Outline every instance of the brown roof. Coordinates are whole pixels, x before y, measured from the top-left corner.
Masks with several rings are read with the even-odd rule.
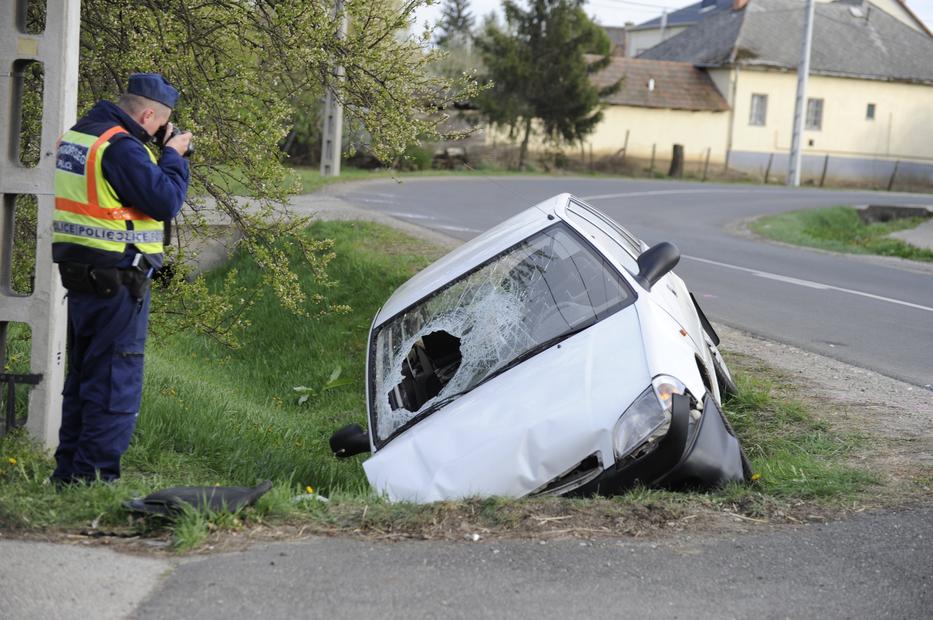
[[[730,108],[706,72],[686,62],[663,61],[634,58],[613,57],[608,67],[594,75],[592,79],[597,86],[604,87],[624,78],[620,90],[606,98],[607,104],[702,111],[724,111]],[[587,56],[591,60],[597,60],[599,56]],[[650,87],[653,79],[653,91]]]

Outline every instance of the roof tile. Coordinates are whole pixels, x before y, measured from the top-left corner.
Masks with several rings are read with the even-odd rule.
[[[619,91],[607,97],[606,102],[617,105],[688,110],[719,111],[729,110],[729,106],[706,72],[688,63],[614,57],[607,67],[593,76],[593,82],[601,88],[614,83],[620,79],[624,79]],[[654,79],[653,90],[649,88],[649,82]],[[597,60],[599,56],[590,56],[590,60]]]
[[[878,8],[865,3],[860,16],[849,10],[852,5],[845,1],[816,4],[810,73],[899,81],[933,83],[933,38],[912,28]],[[641,54],[638,58],[687,62],[700,66],[742,65],[795,70],[799,61],[801,34],[803,30],[803,4],[797,0],[750,0],[746,10],[719,12]]]

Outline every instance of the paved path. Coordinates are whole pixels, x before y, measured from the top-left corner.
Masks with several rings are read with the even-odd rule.
[[[933,217],[915,228],[894,233],[891,236],[902,240],[915,246],[933,250]]]
[[[253,618],[532,618],[536,620],[596,617],[649,618],[924,618],[933,610],[933,508],[907,513],[863,516],[844,523],[808,526],[774,533],[708,540],[696,537],[662,543],[632,540],[588,542],[574,541],[500,541],[473,543],[379,543],[323,538],[296,543],[265,546],[241,553],[186,560],[132,617],[140,619],[197,618],[201,620]]]
[[[0,540],[0,620],[114,620],[126,617],[134,611],[142,599],[153,591],[174,567],[174,563],[164,560],[119,554],[100,546],[50,544],[30,541]],[[192,617],[181,613],[177,618]]]
[[[933,204],[933,195],[921,195],[631,180],[563,178],[454,178],[374,182],[331,189],[352,204],[466,240],[541,200],[561,192],[569,192],[588,200],[650,243],[666,240],[675,242],[685,255],[678,269],[711,318],[749,332],[806,349],[922,386],[933,382],[933,265],[876,257],[850,256],[769,243],[736,231],[739,222],[762,214],[843,204]]]

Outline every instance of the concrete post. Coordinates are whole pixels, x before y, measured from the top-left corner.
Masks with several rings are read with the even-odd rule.
[[[804,17],[804,28],[798,72],[798,76],[792,132],[792,138],[787,185],[796,187],[800,185],[801,167],[801,146],[804,121],[806,114],[806,90],[809,71],[814,19],[814,0],[807,0]]]
[[[27,0],[0,0],[0,109],[9,111],[0,121],[0,157],[0,192],[3,196],[3,209],[11,210],[16,195],[31,194],[36,196],[38,205],[35,280],[32,295],[16,295],[7,285],[0,289],[0,323],[15,321],[28,324],[31,329],[30,372],[43,375],[40,383],[30,391],[27,427],[30,434],[48,448],[56,447],[61,413],[61,396],[65,366],[66,309],[64,292],[56,268],[51,259],[51,236],[54,196],[55,147],[57,138],[75,122],[77,101],[80,14],[80,0],[56,0],[47,12],[45,32],[40,35],[25,34],[23,17]],[[21,116],[21,73],[15,69],[29,62],[42,62],[44,73],[41,155],[38,165],[31,168],[24,167],[19,160],[19,124]],[[12,243],[12,234],[2,234],[0,240],[4,247],[0,256],[8,256],[6,244]],[[4,221],[12,221],[12,213],[5,213]]]
[[[680,144],[674,144],[672,151],[672,158],[668,174],[669,177],[682,177],[684,170],[684,146]]]
[[[342,144],[343,104],[337,99],[335,88],[328,86],[325,101],[322,138],[322,148],[320,172],[322,176],[340,176]],[[336,0],[335,15],[341,20],[338,32],[338,38],[342,39],[346,36],[348,25],[347,16],[343,9],[343,0]],[[334,70],[335,80],[339,83],[344,77],[344,67],[338,64]]]

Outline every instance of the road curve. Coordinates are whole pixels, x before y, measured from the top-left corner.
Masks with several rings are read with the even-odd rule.
[[[651,244],[664,240],[675,242],[685,256],[677,269],[712,319],[766,338],[786,343],[921,386],[933,385],[933,267],[892,259],[843,255],[770,243],[736,232],[741,221],[764,214],[837,205],[886,204],[919,204],[933,206],[933,195],[789,188],[645,180],[530,177],[451,177],[447,178],[391,180],[349,185],[335,190],[349,203],[467,240],[529,206],[558,193],[567,191],[592,203]]]

